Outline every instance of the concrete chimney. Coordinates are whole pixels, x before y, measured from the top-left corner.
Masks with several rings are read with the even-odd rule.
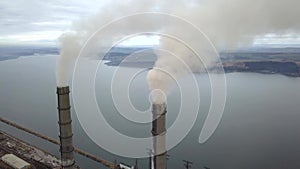
[[[72,123],[70,109],[70,101],[69,96],[70,90],[69,92],[69,87],[59,87],[57,88],[58,106],[59,127],[60,133],[59,132],[60,144],[60,151],[61,155],[62,169],[75,169],[75,162],[73,152],[74,151],[73,142]]]
[[[153,104],[152,107],[152,111],[153,117],[152,126],[153,144],[154,154],[153,161],[154,165],[154,169],[166,169],[166,143],[166,136],[165,138],[166,132],[166,104],[164,103],[162,104]]]

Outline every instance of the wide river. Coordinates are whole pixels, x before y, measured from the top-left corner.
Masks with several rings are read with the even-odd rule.
[[[252,73],[232,73],[226,74],[227,84],[227,99],[223,117],[213,136],[205,144],[199,144],[198,138],[205,119],[210,102],[210,86],[207,75],[194,75],[199,85],[199,93],[201,98],[199,114],[193,128],[184,140],[169,152],[168,168],[179,169],[184,168],[182,160],[188,160],[193,162],[192,168],[199,169],[205,166],[215,169],[300,169],[300,78],[291,78],[279,75],[267,75]],[[58,134],[55,69],[56,56],[33,56],[0,62],[0,116],[48,136],[58,139]],[[121,118],[114,107],[110,92],[110,81],[116,67],[109,67],[102,64],[96,78],[96,92],[97,100],[106,119],[115,129],[127,135],[143,137],[150,136],[151,124],[140,125]],[[112,161],[116,160],[129,164],[134,164],[134,159],[125,158],[114,155],[100,148],[87,136],[81,126],[73,109],[72,108],[74,140],[76,146],[91,153]],[[139,110],[147,109],[150,105],[148,98],[149,91],[146,81],[146,72],[141,72],[133,81],[130,94],[131,101]],[[0,124],[1,129],[9,133],[59,156],[58,147],[39,139],[2,124]],[[175,86],[168,99],[167,127],[176,119],[180,94]],[[91,169],[105,168],[103,166],[83,157],[76,155],[77,162],[82,168]],[[139,159],[139,168],[148,169],[148,159]],[[122,72],[131,71],[136,68],[123,68]],[[102,136],[101,129],[95,129]],[[121,79],[116,83],[122,83]],[[121,145],[123,140],[119,140]]]

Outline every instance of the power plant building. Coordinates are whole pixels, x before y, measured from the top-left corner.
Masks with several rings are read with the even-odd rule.
[[[1,157],[1,159],[2,161],[11,167],[15,169],[30,169],[31,167],[31,165],[29,163],[18,157],[13,154],[7,154]]]

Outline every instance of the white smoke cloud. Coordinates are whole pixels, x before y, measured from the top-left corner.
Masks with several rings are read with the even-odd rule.
[[[175,83],[183,77],[194,72],[201,72],[205,71],[205,66],[211,66],[216,60],[211,54],[207,53],[206,54],[207,50],[203,49],[201,44],[197,46],[197,50],[203,53],[197,53],[199,57],[194,53],[194,51],[180,42],[170,38],[162,37],[160,40],[160,49],[155,52],[158,57],[156,61],[153,69],[148,72],[147,79],[150,89],[157,92],[152,92],[152,101],[157,104],[161,104],[167,101],[165,96],[170,92]],[[192,40],[188,44],[195,43],[200,43]],[[202,60],[206,60],[208,64],[204,65]],[[199,40],[203,42],[204,44],[204,40]],[[175,33],[179,35],[179,32]]]
[[[68,71],[70,66],[66,66],[77,56],[80,49],[89,36],[102,26],[117,18],[136,13],[143,12],[161,12],[181,17],[185,19],[203,31],[216,47],[219,50],[238,47],[252,43],[257,37],[272,33],[278,35],[294,34],[299,35],[300,27],[299,17],[300,13],[299,7],[300,1],[296,0],[279,0],[275,1],[271,0],[208,0],[200,1],[192,0],[186,1],[182,0],[168,1],[148,1],[144,0],[138,1],[114,1],[104,4],[97,14],[91,17],[80,20],[74,23],[74,33],[66,35],[60,38],[62,44],[61,55],[58,61],[57,82],[59,87],[68,85]],[[160,48],[172,52],[157,52],[158,58],[155,64],[155,69],[149,71],[147,79],[151,90],[158,89],[167,94],[174,82],[179,79],[193,72],[205,71],[205,67],[195,54],[188,47],[177,41],[167,38],[161,38],[160,43]],[[197,54],[206,62],[205,66],[208,67],[216,61],[207,50],[207,42],[196,40],[193,34],[180,25],[170,27],[167,20],[161,20],[165,23],[165,27],[158,28],[157,32],[177,34],[185,38],[190,39],[189,45],[194,46],[198,45],[202,52]],[[90,50],[99,50],[99,46],[109,46],[116,40],[122,36],[113,29],[106,33],[107,37],[111,36],[111,41],[101,42],[95,41],[96,45]],[[144,18],[136,21],[136,25],[123,23],[122,28],[126,33],[126,30],[134,31],[137,25],[151,28],[155,26],[147,23],[145,20],[152,18]],[[164,102],[164,99],[153,99],[154,102]]]
[[[70,69],[72,69],[73,64],[72,64],[79,54],[80,50],[84,45],[87,40],[99,29],[104,26],[108,24],[112,21],[128,15],[139,13],[155,11],[156,5],[156,1],[136,1],[138,2],[119,0],[104,2],[98,13],[87,18],[83,18],[80,20],[74,21],[72,29],[72,32],[63,34],[59,39],[61,45],[61,49],[60,56],[57,62],[57,86],[68,86],[70,74]],[[100,39],[94,38],[94,42],[90,50],[91,56],[104,51],[101,51],[101,47],[105,47],[110,46],[119,39],[122,35],[116,30],[120,28],[113,28],[110,30],[106,30],[105,36],[109,37],[110,41],[106,41],[104,42]],[[122,26],[124,30],[123,34],[127,31],[132,31],[135,29],[135,25],[127,24],[125,20]],[[144,27],[151,27],[151,25],[147,25],[145,21],[141,20],[137,20],[136,23],[139,24],[143,23]]]
[[[251,1],[245,0],[214,0],[198,3],[194,3],[189,5],[177,6],[175,5],[171,11],[170,14],[182,17],[194,24],[206,34],[218,50],[224,50],[250,44],[254,41],[256,37],[270,33],[281,34],[298,34],[300,29],[300,24],[296,21],[300,15],[300,11],[296,7],[300,5],[300,2],[295,0],[281,0],[277,1],[265,0],[255,0]],[[165,49],[170,51],[181,60],[164,52],[157,53],[158,58],[155,64],[155,69],[148,73],[148,83],[151,89],[159,89],[167,93],[168,91],[175,82],[174,78],[177,80],[189,74],[187,67],[193,72],[201,72],[205,70],[203,63],[199,61],[197,56],[191,52],[191,50],[176,42],[162,38],[160,42],[160,46]],[[204,47],[200,48],[204,41],[193,41],[193,35],[189,34],[186,30],[182,30],[180,25],[177,27],[167,28],[166,32],[174,32],[183,36],[192,39],[188,42],[197,44],[203,53],[198,55],[203,59],[207,59],[209,64],[205,64],[206,68],[209,67],[216,61]],[[165,102],[159,93],[156,96],[152,96],[154,102],[159,103]],[[169,71],[169,74],[164,73]],[[156,71],[159,70],[165,71]]]

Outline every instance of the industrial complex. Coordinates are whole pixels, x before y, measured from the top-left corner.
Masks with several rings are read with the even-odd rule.
[[[58,87],[57,90],[58,111],[59,137],[59,141],[36,132],[4,119],[0,117],[1,122],[21,130],[42,139],[57,145],[59,145],[60,159],[43,150],[10,135],[0,130],[0,169],[78,169],[81,167],[76,164],[74,157],[74,153],[77,153],[95,161],[110,169],[138,169],[137,160],[135,166],[130,166],[123,163],[114,163],[95,156],[77,148],[73,144],[72,122],[70,108],[70,100],[69,96],[70,90],[68,86],[66,87]],[[152,110],[153,120],[152,124],[153,146],[153,150],[150,151],[154,153],[149,155],[149,169],[167,169],[166,158],[167,154],[166,149],[166,137],[165,139],[166,131],[166,103],[161,104],[152,104]]]
[[[60,160],[58,158],[51,154],[30,144],[20,140],[5,133],[0,131],[0,154],[1,158],[0,163],[0,168],[3,169],[25,169],[30,168],[35,169],[56,169],[60,168],[61,164]]]

